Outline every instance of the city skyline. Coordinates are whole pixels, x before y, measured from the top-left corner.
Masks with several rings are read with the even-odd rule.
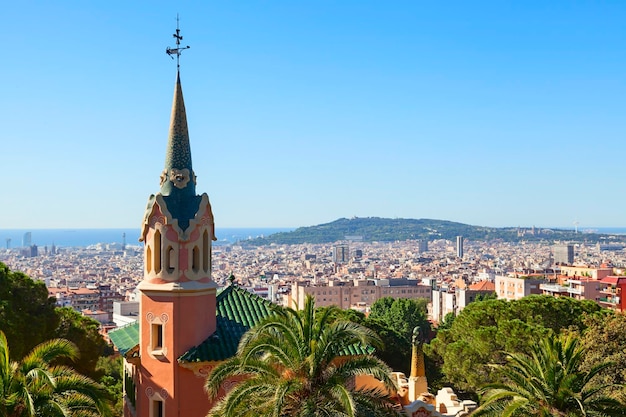
[[[90,4],[65,0],[50,4],[38,1],[5,5],[7,21],[0,31],[10,47],[10,65],[2,66],[5,82],[0,111],[3,116],[3,169],[7,176],[0,216],[0,228],[122,228],[138,226],[149,195],[158,191],[159,176],[163,167],[176,67],[164,50],[174,45],[177,12],[184,44],[192,47],[181,57],[181,71],[198,192],[209,194],[217,227],[296,227],[327,223],[343,217],[433,218],[483,226],[594,227],[626,227],[622,206],[626,203],[620,163],[611,157],[624,151],[626,79],[625,73],[626,5],[605,3],[529,2],[514,6],[494,2],[437,4],[358,2],[295,4],[287,1],[172,5],[164,2]]]

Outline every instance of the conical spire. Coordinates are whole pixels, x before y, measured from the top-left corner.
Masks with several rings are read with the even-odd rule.
[[[165,196],[175,195],[179,198],[185,196],[195,196],[195,175],[192,168],[191,152],[189,138],[186,114],[179,71],[177,76],[172,107],[171,117],[165,163],[165,167],[161,177],[161,194]]]

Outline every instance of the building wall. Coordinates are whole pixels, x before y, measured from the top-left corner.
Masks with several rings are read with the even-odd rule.
[[[598,302],[600,297],[601,297],[600,292],[602,288],[602,284],[596,279],[586,279],[571,279],[567,281],[570,287],[569,291],[572,298],[583,300],[589,300],[593,301]]]
[[[493,290],[481,290],[461,289],[457,289],[455,294],[456,296],[456,304],[454,313],[457,315],[469,304],[475,301],[477,296],[484,296],[493,294]]]
[[[552,248],[554,263],[565,264],[572,264],[574,259],[574,245],[557,245]]]
[[[613,268],[601,268],[578,266],[560,266],[561,274],[570,277],[589,277],[597,280],[602,279],[613,274]]]
[[[296,282],[292,286],[292,303],[298,303],[291,306],[294,307],[303,306],[307,295],[311,295],[315,298],[316,306],[321,307],[334,305],[343,309],[347,309],[353,306],[370,306],[379,299],[384,297],[418,299],[423,298],[430,300],[432,295],[432,288],[428,286],[415,283],[415,285],[389,286],[370,285],[375,281],[365,280],[356,281],[356,285],[343,285],[305,286]]]
[[[200,294],[177,294],[169,292],[142,291],[141,305],[140,336],[141,362],[139,369],[140,390],[137,395],[137,416],[150,416],[149,411],[154,400],[162,400],[164,404],[164,417],[191,416],[202,416],[207,414],[210,403],[197,400],[208,396],[203,392],[203,382],[191,371],[180,367],[176,360],[191,348],[200,344],[215,331],[216,305],[215,288]],[[163,324],[163,347],[157,350],[151,344],[153,339],[152,324]]]
[[[495,290],[499,299],[516,300],[532,294],[541,294],[540,284],[544,283],[545,279],[522,278],[503,276],[496,276],[495,281]]]

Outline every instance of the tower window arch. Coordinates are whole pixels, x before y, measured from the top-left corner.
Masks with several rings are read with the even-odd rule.
[[[168,246],[165,253],[166,253],[166,263],[167,271],[168,273],[172,273],[175,271],[176,267],[176,254],[174,249],[172,246]]]
[[[156,273],[162,272],[161,271],[161,249],[162,241],[161,234],[159,230],[156,230],[154,236],[154,269]]]
[[[199,246],[194,246],[192,252],[192,269],[194,272],[198,272],[200,261],[200,251],[198,247]]]
[[[202,248],[203,254],[202,258],[203,266],[203,270],[205,273],[208,272],[210,263],[210,243],[209,239],[208,232],[206,229],[203,234],[202,241]]]
[[[146,254],[146,268],[148,273],[150,273],[152,270],[152,249],[150,245],[147,245]]]

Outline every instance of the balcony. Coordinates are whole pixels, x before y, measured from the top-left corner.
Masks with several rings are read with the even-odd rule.
[[[570,287],[563,286],[556,284],[540,284],[539,288],[543,291],[553,293],[567,293],[570,288]]]
[[[584,293],[584,287],[580,286],[576,286],[578,287],[568,287],[568,290],[567,290],[570,294],[574,294],[581,295]]]
[[[609,286],[600,290],[599,292],[603,294],[619,294],[619,288]]]
[[[619,304],[620,300],[620,297],[602,297],[598,300],[602,304],[614,305]]]

